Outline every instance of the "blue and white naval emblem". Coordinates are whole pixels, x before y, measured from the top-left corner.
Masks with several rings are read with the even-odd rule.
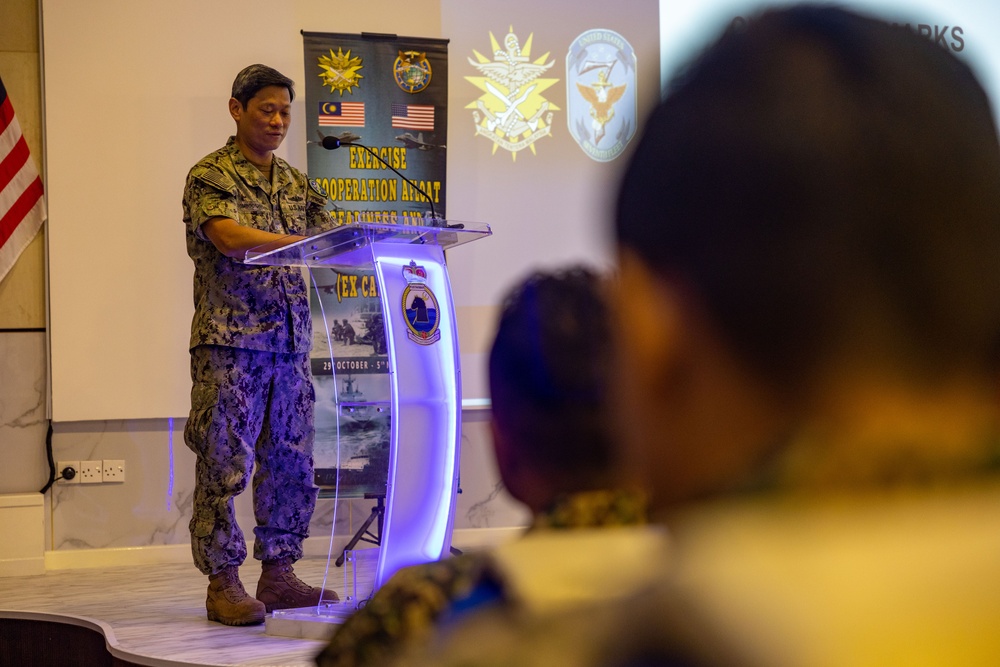
[[[408,283],[402,294],[402,306],[407,328],[407,338],[421,345],[430,345],[438,341],[442,335],[439,330],[440,316],[438,302],[433,292],[426,284],[427,270],[411,260],[410,264],[403,267],[402,272]]]
[[[637,84],[635,52],[627,40],[615,31],[594,28],[579,35],[571,44],[567,58],[567,117],[570,133],[584,152],[595,161],[605,162],[613,160],[621,154],[636,132],[636,94]]]

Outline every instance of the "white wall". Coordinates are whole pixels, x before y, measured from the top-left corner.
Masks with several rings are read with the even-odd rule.
[[[419,0],[402,5],[384,0],[343,6],[319,0],[297,0],[281,3],[252,0],[183,0],[168,3],[128,2],[121,0],[42,0],[49,222],[51,374],[54,421],[180,417],[188,412],[187,344],[191,314],[191,263],[185,253],[180,204],[185,175],[193,163],[222,144],[233,129],[226,107],[231,79],[245,64],[264,61],[299,81],[315,74],[304,67],[300,32],[375,32],[450,38],[449,218],[492,223],[496,237],[449,253],[465,364],[466,398],[485,396],[482,356],[500,295],[530,267],[576,260],[607,260],[604,205],[616,182],[617,166],[592,163],[569,139],[564,115],[535,153],[525,150],[517,158],[474,137],[471,111],[464,108],[481,94],[465,80],[474,48],[490,53],[490,31],[501,41],[513,26],[523,40],[534,33],[534,58],[550,51],[560,86],[551,88],[554,105],[565,110],[566,51],[574,36],[589,28],[616,28],[632,38],[652,91],[658,80],[656,0],[634,0],[629,13],[611,14],[595,0],[567,5],[513,0],[503,3]],[[306,167],[302,96],[296,100],[292,128],[280,153],[293,164]],[[642,101],[647,107],[655,101],[655,92]]]
[[[185,416],[189,408],[188,341],[192,311],[191,283],[192,265],[186,254],[181,216],[181,195],[187,170],[201,157],[222,145],[234,129],[227,110],[228,92],[236,72],[251,62],[266,62],[300,81],[305,77],[300,29],[323,31],[375,31],[439,35],[440,17],[437,1],[415,0],[401,13],[397,4],[383,0],[354,4],[349,11],[338,11],[335,4],[316,0],[278,3],[255,0],[150,2],[43,0],[44,93],[46,105],[47,185],[49,208],[50,322],[53,418],[57,421]],[[303,122],[292,126],[281,156],[305,167]]]

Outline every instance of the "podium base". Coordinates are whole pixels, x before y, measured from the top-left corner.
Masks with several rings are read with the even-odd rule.
[[[325,603],[319,607],[312,607],[278,610],[265,618],[265,635],[327,641],[333,634],[337,626],[357,610],[354,602],[341,602]]]
[[[344,551],[344,583],[341,594],[341,600],[333,602],[324,602],[314,607],[275,610],[265,618],[265,635],[309,639],[326,640],[332,635],[336,627],[352,614],[370,598],[374,591],[374,582],[379,553],[378,547]]]

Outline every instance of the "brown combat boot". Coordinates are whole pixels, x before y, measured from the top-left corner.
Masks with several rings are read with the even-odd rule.
[[[259,624],[265,621],[265,606],[246,592],[239,578],[238,567],[229,566],[220,572],[209,576],[209,583],[206,604],[208,620],[228,625],[237,626]]]
[[[262,565],[262,574],[257,587],[256,598],[264,604],[267,612],[277,609],[298,608],[316,606],[321,601],[335,601],[339,599],[337,593],[308,585],[294,574],[291,560],[286,558],[272,561],[264,561]]]

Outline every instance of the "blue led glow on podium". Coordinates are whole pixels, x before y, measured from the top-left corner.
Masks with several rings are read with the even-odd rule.
[[[376,590],[400,567],[437,560],[449,554],[457,493],[461,430],[460,361],[455,312],[444,250],[491,235],[490,226],[480,223],[458,223],[441,220],[438,224],[418,226],[371,222],[345,225],[289,243],[285,240],[247,252],[245,264],[333,268],[339,271],[375,270],[384,319],[390,372],[391,422],[389,466],[384,518],[374,584]]]

